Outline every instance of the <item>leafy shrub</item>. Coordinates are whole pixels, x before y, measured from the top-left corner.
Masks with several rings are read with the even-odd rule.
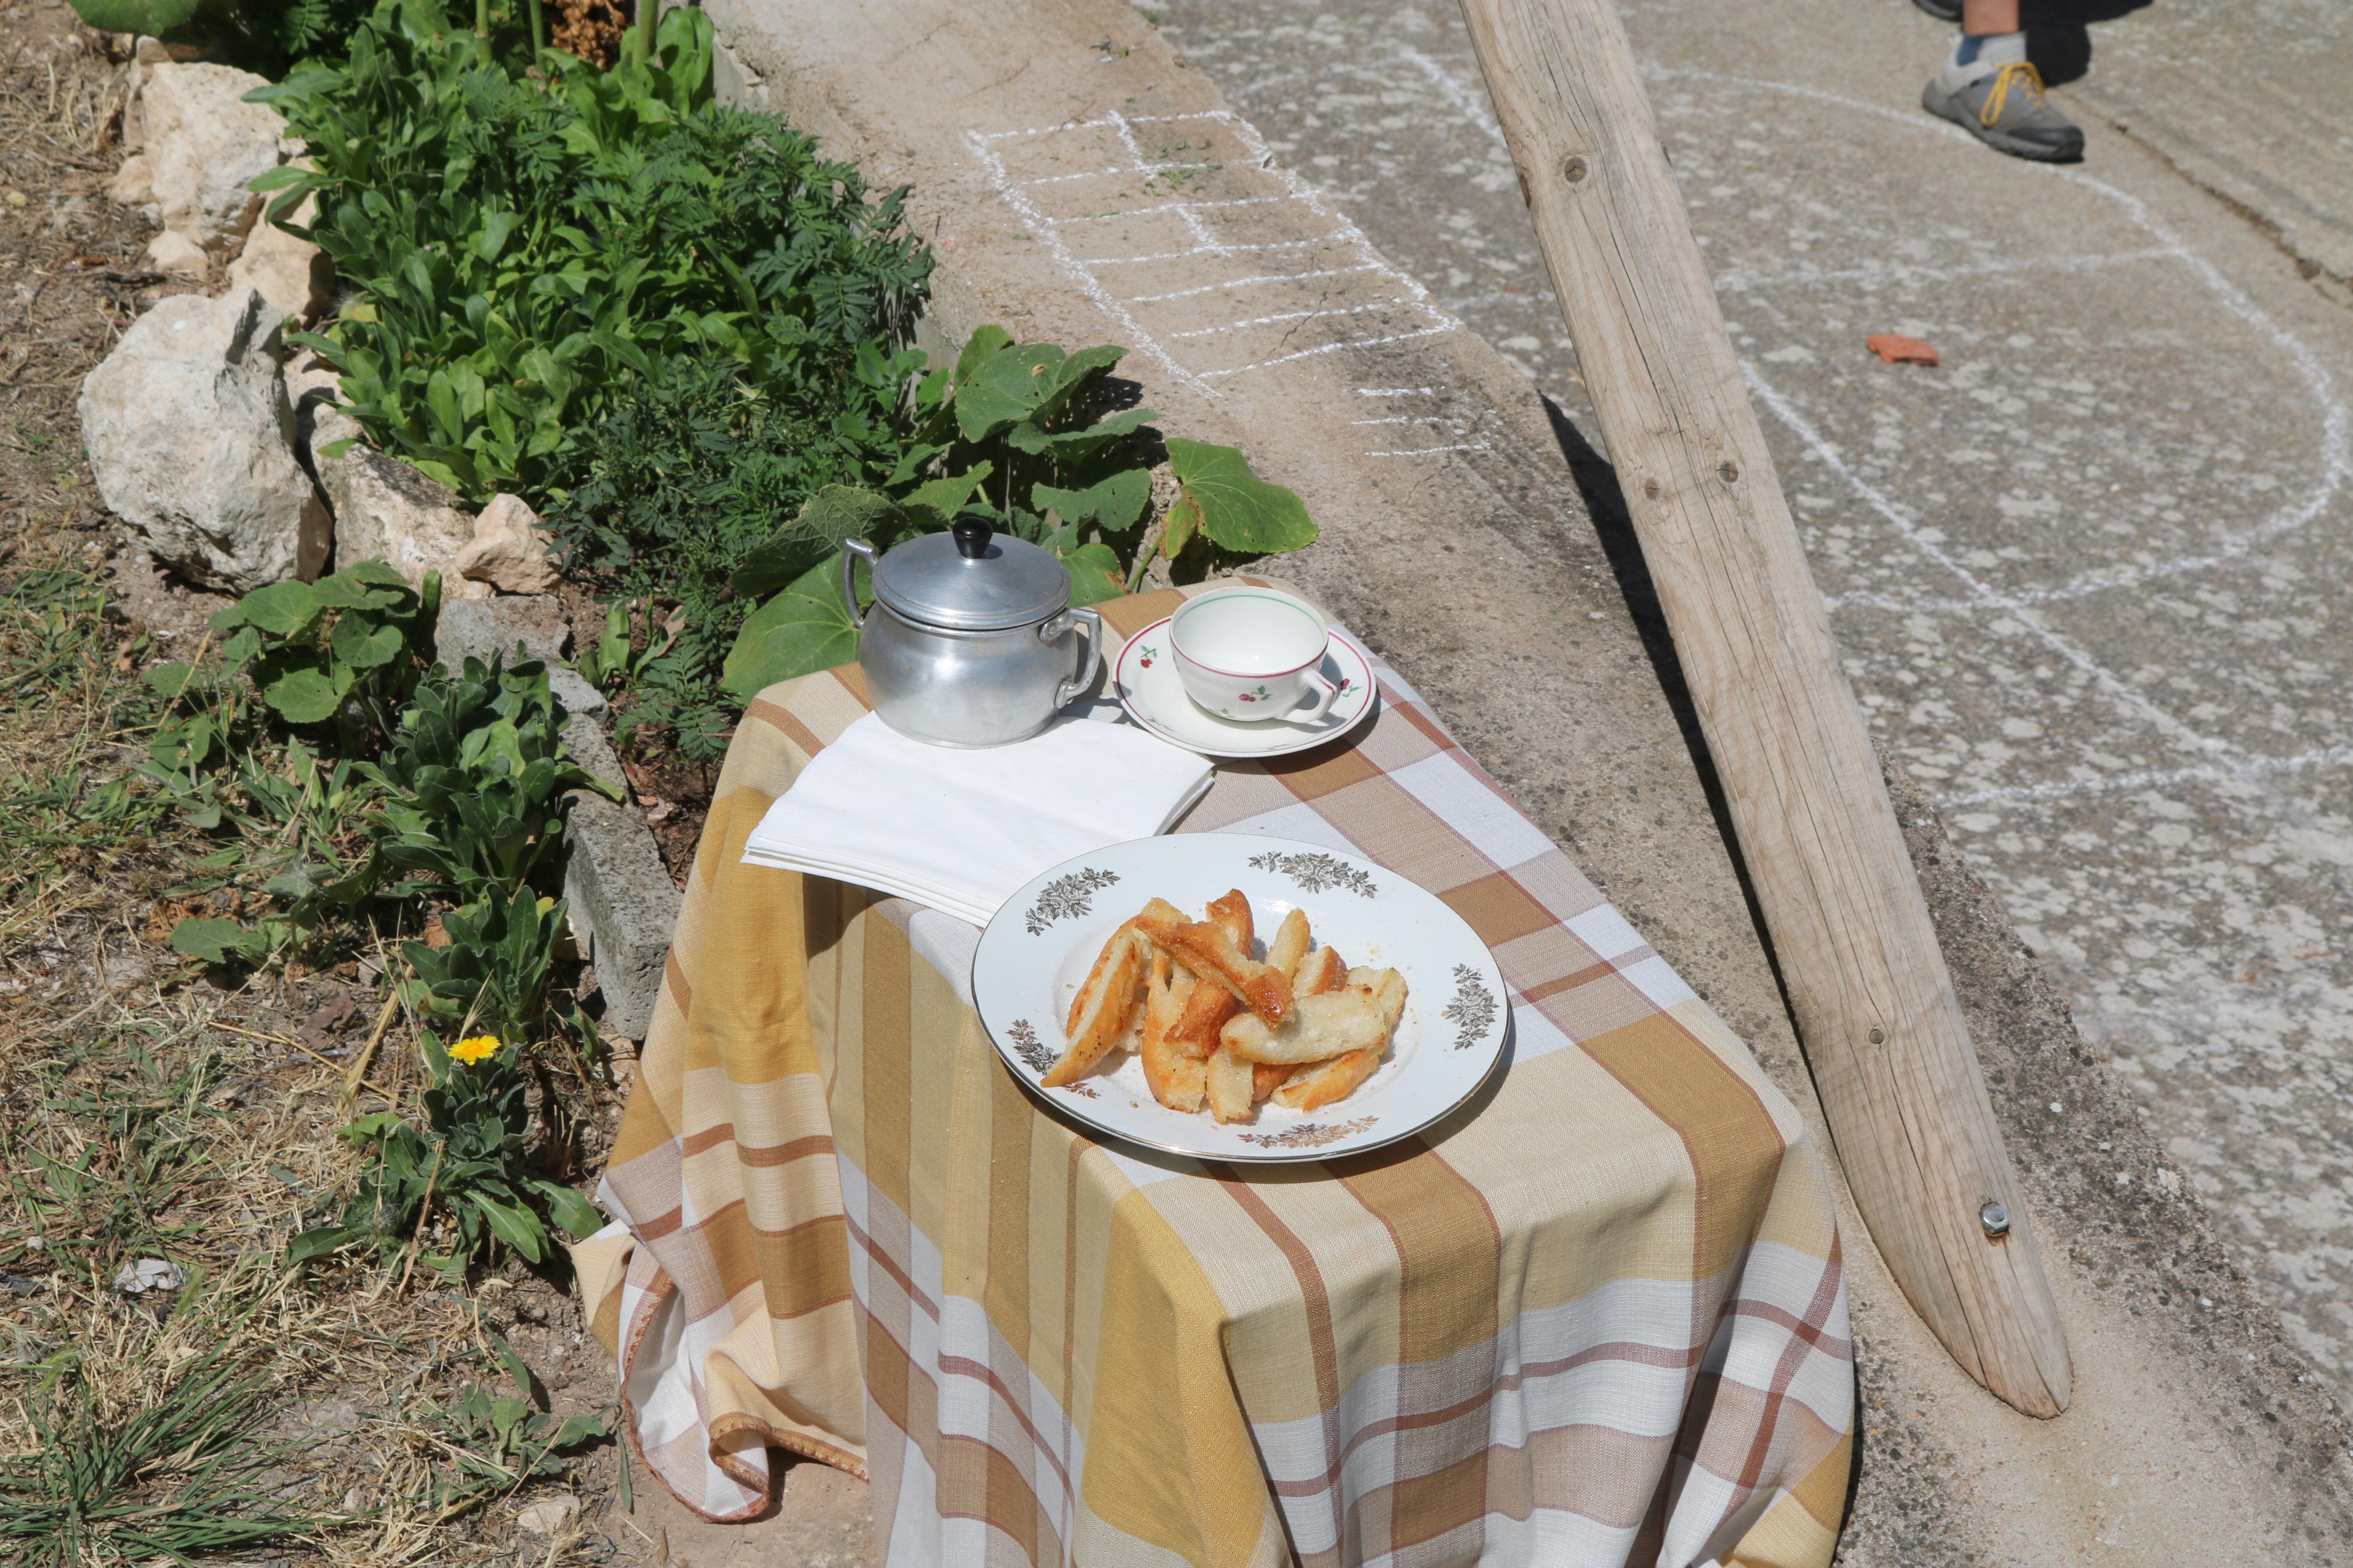
[[[862,351],[850,366],[856,380],[829,417],[818,418],[800,401],[769,397],[727,365],[674,358],[619,399],[613,412],[595,427],[565,502],[550,510],[546,525],[563,551],[565,574],[625,603],[665,599],[678,605],[677,637],[664,644],[649,637],[647,656],[627,670],[636,691],[629,721],[673,725],[683,753],[701,760],[719,755],[738,706],[720,688],[721,667],[752,604],[730,582],[752,553],[770,546],[813,494],[829,484],[880,485],[899,463],[906,439],[897,406],[915,357]],[[599,676],[628,664],[626,614],[616,644]]]
[[[659,51],[603,73],[551,52],[539,57],[558,82],[530,80],[471,35],[448,29],[416,1],[385,0],[339,65],[307,65],[250,96],[276,105],[308,144],[316,169],[280,168],[256,184],[282,193],[269,212],[282,222],[304,195],[316,195],[317,215],[302,234],[327,250],[357,295],[324,333],[302,336],[341,372],[343,395],[371,441],[475,499],[506,489],[544,497],[567,449],[608,412],[620,390],[681,356],[732,365],[759,393],[817,426],[871,417],[875,397],[856,366],[902,334],[928,279],[930,257],[902,231],[901,193],[872,202],[854,166],[820,160],[812,142],[772,116],[710,103],[711,25],[699,11],[677,8],[661,18]]]
[[[882,493],[836,487],[814,496],[793,524],[745,556],[730,582],[740,599],[762,601],[743,621],[723,668],[726,690],[744,701],[766,685],[856,658],[858,634],[841,600],[835,553],[842,538],[866,537],[881,548],[974,512],[1057,555],[1070,575],[1072,605],[1093,604],[1134,586],[1155,552],[1173,561],[1187,552],[1259,555],[1303,548],[1318,532],[1294,492],[1259,479],[1238,449],[1172,437],[1155,442],[1149,408],[1118,405],[1109,374],[1127,351],[1112,344],[1067,353],[1054,344],[1018,343],[999,326],[977,329],[953,366],[929,374],[916,389],[917,425]],[[1146,539],[1155,446],[1164,446],[1178,489],[1155,542]]]
[[[305,728],[334,722],[344,754],[364,753],[390,726],[392,716],[413,688],[438,613],[438,574],[428,574],[421,592],[382,561],[370,561],[308,584],[290,579],[255,590],[211,617],[212,630],[229,634],[220,647],[220,670],[207,679],[229,679],[247,669],[264,701],[290,724]],[[189,666],[165,663],[149,671],[150,684],[163,689],[195,679]]]
[[[396,896],[443,888],[462,905],[543,882],[560,864],[563,793],[599,783],[569,760],[560,739],[564,716],[541,662],[525,659],[507,668],[496,654],[489,663],[469,657],[455,673],[437,664],[417,685],[411,705],[404,710],[380,763],[363,765],[363,773],[384,791],[383,807],[371,826],[380,876],[406,873],[410,879],[393,888]]]
[[[253,68],[272,72],[290,59],[316,53],[332,53],[370,12],[375,0],[73,0],[73,9],[86,24],[103,31],[148,35],[171,41],[205,44]]]

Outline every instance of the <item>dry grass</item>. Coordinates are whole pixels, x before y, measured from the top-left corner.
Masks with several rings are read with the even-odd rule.
[[[596,1410],[611,1399],[610,1371],[562,1280],[515,1268],[454,1291],[347,1256],[299,1270],[284,1263],[286,1240],[329,1212],[352,1177],[351,1156],[335,1134],[354,1110],[415,1101],[421,1076],[404,1019],[362,1064],[382,998],[382,965],[361,948],[326,971],[268,970],[231,987],[213,984],[167,947],[170,927],[199,901],[234,907],[233,878],[203,863],[237,846],[192,832],[128,773],[157,711],[138,673],[199,637],[205,597],[163,587],[128,550],[93,496],[72,402],[78,385],[162,283],[143,268],[144,222],[104,198],[126,71],[62,6],[0,0],[0,1526],[69,1411],[77,1444],[127,1432],[208,1386],[199,1380],[224,1365],[255,1380],[238,1504],[314,1519],[311,1528],[221,1557],[357,1565],[605,1562],[628,1531],[606,1510],[618,1472],[609,1445],[578,1461],[560,1485],[582,1496],[587,1527],[561,1543],[515,1533],[512,1515],[531,1488],[500,1486],[453,1508],[454,1450],[472,1441],[446,1415],[470,1384],[504,1384],[491,1353],[501,1339],[522,1353],[557,1414]],[[143,1508],[165,1508],[201,1490],[185,1456],[160,1455],[122,1482]],[[143,1258],[167,1260],[185,1276],[182,1288],[126,1295],[114,1277]],[[586,1108],[599,1145],[618,1109],[608,1094]],[[75,1550],[93,1564],[122,1556],[100,1540]]]

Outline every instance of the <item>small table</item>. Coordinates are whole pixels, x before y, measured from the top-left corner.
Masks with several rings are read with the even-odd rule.
[[[771,688],[751,704],[728,753],[680,917],[662,994],[600,1197],[617,1221],[574,1252],[596,1332],[619,1355],[627,1415],[642,1459],[691,1507],[714,1520],[753,1517],[769,1497],[771,1445],[870,1477],[880,1561],[920,1564],[1694,1563],[1828,1564],[1845,1501],[1855,1390],[1839,1243],[1823,1160],[1744,1046],[1471,760],[1392,670],[1377,666],[1382,710],[1341,742],[1271,762],[1228,765],[1177,832],[1255,831],[1354,850],[1436,891],[1489,942],[1513,994],[1512,1054],[1476,1113],[1383,1151],[1326,1163],[1235,1168],[1102,1142],[1042,1109],[1002,1068],[967,1001],[975,927],[869,889],[740,863],[744,838],[813,755],[869,709],[854,665]],[[1185,589],[1100,605],[1119,639],[1169,614]]]

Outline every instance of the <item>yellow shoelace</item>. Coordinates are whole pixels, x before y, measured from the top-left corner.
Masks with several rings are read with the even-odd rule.
[[[1981,124],[1991,130],[2000,119],[2013,84],[2023,81],[2022,90],[2039,103],[2043,100],[2044,88],[2037,68],[2031,62],[2014,62],[2002,65],[1998,70],[1979,114]]]

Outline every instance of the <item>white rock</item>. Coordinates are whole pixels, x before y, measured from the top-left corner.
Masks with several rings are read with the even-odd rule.
[[[323,568],[332,537],[328,510],[295,455],[293,413],[278,361],[279,319],[257,290],[240,288],[216,300],[191,294],[164,300],[132,326],[112,353],[84,380],[78,405],[98,491],[108,506],[138,531],[155,560],[205,584],[242,592],[292,576],[311,579]]]
[[[152,166],[142,152],[126,158],[106,187],[106,195],[119,205],[136,207],[145,205],[153,200]]]
[[[153,65],[140,93],[146,153],[164,226],[220,256],[233,255],[259,215],[264,198],[248,190],[249,182],[282,163],[289,153],[282,116],[267,105],[242,102],[242,94],[267,84],[260,76],[217,64],[165,62]]]
[[[280,312],[309,323],[323,310],[332,294],[335,275],[332,262],[318,246],[300,238],[266,221],[258,221],[248,236],[241,251],[227,270],[230,286],[244,284],[256,288]],[[307,196],[291,216],[294,221],[308,226],[312,215],[313,201]]]
[[[173,276],[201,280],[208,275],[211,257],[199,244],[176,231],[166,229],[155,235],[144,248],[148,262],[158,271]]]
[[[508,594],[536,595],[553,592],[561,578],[547,555],[546,542],[537,531],[538,515],[519,497],[504,493],[495,496],[476,519],[472,539],[458,558],[459,570],[464,577],[489,584]]]
[[[312,454],[333,518],[335,560],[339,570],[375,558],[386,562],[412,584],[421,585],[427,573],[439,572],[446,599],[477,599],[491,596],[491,585],[463,578],[456,570],[458,554],[472,541],[473,522],[456,494],[405,462],[359,443],[333,459],[319,457],[320,448],[357,430],[346,416],[322,409],[314,430]]]
[[[185,1283],[182,1271],[168,1261],[157,1258],[142,1258],[133,1263],[125,1263],[114,1278],[113,1284],[118,1290],[128,1295],[142,1295],[152,1290],[172,1290],[179,1289]]]
[[[566,1495],[540,1500],[520,1509],[515,1515],[515,1523],[522,1531],[543,1537],[555,1537],[569,1531],[578,1517],[580,1507],[577,1498]]]

